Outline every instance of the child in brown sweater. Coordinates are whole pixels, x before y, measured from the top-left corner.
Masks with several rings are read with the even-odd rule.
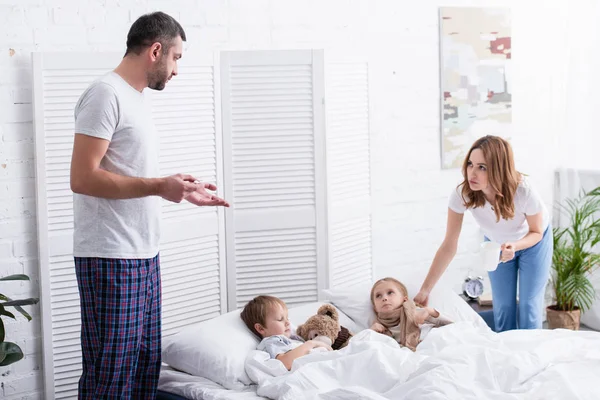
[[[371,300],[377,319],[370,329],[394,338],[399,344],[415,351],[417,346],[431,329],[452,323],[449,319],[445,318],[436,310],[430,307],[418,308],[413,301],[409,299],[407,290],[404,284],[393,278],[382,278],[374,284],[371,291]]]

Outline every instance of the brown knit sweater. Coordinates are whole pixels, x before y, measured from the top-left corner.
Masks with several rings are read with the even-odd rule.
[[[420,342],[421,327],[415,321],[415,313],[418,310],[413,302],[409,300],[404,302],[402,306],[394,310],[377,313],[377,321],[386,328],[385,334],[392,337],[401,345],[407,347],[415,352],[417,346]],[[432,324],[435,328],[449,324],[453,322],[439,314],[438,317],[432,317],[430,316],[425,319],[425,324]],[[394,333],[389,329],[398,328],[400,329],[393,329]]]

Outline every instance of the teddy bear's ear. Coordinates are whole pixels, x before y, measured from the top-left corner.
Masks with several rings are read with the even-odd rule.
[[[336,321],[340,320],[339,319],[338,313],[336,309],[333,305],[329,304],[323,304],[318,310],[318,314],[320,315],[324,315],[329,317]]]
[[[304,324],[300,325],[296,328],[296,335],[297,335],[305,339],[306,339],[305,336],[304,328]]]

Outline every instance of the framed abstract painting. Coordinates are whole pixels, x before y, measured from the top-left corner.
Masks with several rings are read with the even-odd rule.
[[[442,160],[442,169],[459,168],[471,144],[479,137],[490,134],[509,138],[512,119],[511,107],[512,101],[511,72],[512,59],[511,46],[511,17],[509,9],[460,7],[442,7],[440,11],[441,94],[442,104],[441,142]]]

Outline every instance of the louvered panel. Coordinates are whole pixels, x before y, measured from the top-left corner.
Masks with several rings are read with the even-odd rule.
[[[77,384],[81,371],[80,328],[79,298],[72,254],[73,208],[69,179],[74,130],[73,109],[79,97],[89,84],[107,71],[96,66],[87,66],[68,63],[59,67],[50,63],[43,64],[37,58],[34,72],[35,100],[36,150],[38,218],[42,293],[45,363],[44,373],[47,392],[57,399],[77,398]]]
[[[90,54],[52,53],[34,55],[34,98],[36,141],[36,162],[40,264],[42,320],[44,343],[44,379],[46,397],[57,399],[75,399],[81,370],[79,294],[73,265],[72,246],[73,210],[69,178],[74,126],[73,109],[79,97],[92,81],[114,68],[122,58],[122,54]],[[223,216],[217,209],[209,207],[200,208],[185,202],[181,204],[165,204],[162,222],[161,266],[163,278],[163,335],[169,335],[190,324],[214,317],[225,309],[225,269],[220,267],[224,257]],[[160,135],[160,165],[162,174],[189,173],[204,181],[222,184],[220,128],[220,120],[212,59],[206,61],[187,55],[180,67],[180,75],[171,81],[163,92],[145,91],[152,98],[154,110],[153,117]]]
[[[161,249],[162,287],[163,302],[162,304],[163,338],[178,332],[183,327],[193,322],[199,322],[219,314],[221,310],[221,273],[219,265],[219,247],[218,234],[191,237],[184,240],[178,240],[163,243]]]
[[[327,165],[328,187],[330,262],[330,287],[345,286],[371,281],[373,269],[371,247],[371,225],[370,194],[371,188],[370,163],[369,96],[368,64],[364,63],[333,63],[328,65],[327,84]]]
[[[277,66],[261,65],[249,66],[232,66],[230,70],[231,89],[230,95],[234,100],[231,105],[232,149],[233,173],[235,184],[233,192],[233,200],[238,210],[293,206],[311,206],[315,205],[314,156],[312,86],[312,69],[310,65],[291,65]],[[272,136],[248,134],[248,127],[274,132]],[[276,106],[278,98],[283,95],[289,98],[294,95],[299,97]],[[308,174],[300,175],[295,173],[296,168],[302,167],[306,170]],[[305,134],[300,136],[291,134],[310,126],[311,130],[305,130]],[[279,172],[279,176],[274,177],[269,173],[274,170]],[[238,175],[252,170],[256,172],[251,175]],[[282,165],[291,167],[284,170],[279,169]]]
[[[279,296],[290,305],[316,301],[327,276],[326,265],[324,151],[323,68],[322,51],[286,51],[264,52],[223,52],[221,69],[225,176],[227,184],[226,195],[233,200],[233,207],[226,216],[229,309],[243,307],[247,301],[260,294]]]
[[[43,98],[44,116],[43,121],[44,131],[48,130],[46,134],[45,158],[47,167],[52,166],[53,175],[47,179],[48,215],[48,228],[49,232],[71,233],[73,226],[72,193],[69,184],[70,157],[72,152],[74,125],[73,110],[78,98],[91,82],[107,71],[95,69],[85,70],[73,68],[68,68],[62,71],[49,70],[43,71],[42,82],[44,89]]]
[[[177,333],[185,326],[211,318],[219,314],[224,307],[223,300],[224,270],[220,268],[219,209],[212,207],[199,207],[184,201],[178,204],[163,201],[163,224],[166,228],[161,245],[161,256],[163,299],[163,337]],[[189,174],[204,182],[219,184],[219,146],[217,112],[217,96],[214,69],[212,65],[180,67],[178,76],[172,80],[164,91],[153,93],[152,101],[154,113],[153,117],[160,136],[160,169],[163,176],[179,173]]]
[[[371,221],[369,217],[363,218],[356,218],[346,221],[334,223],[331,227],[331,236],[332,240],[330,244],[332,257],[331,272],[332,280],[330,283],[331,287],[342,286],[363,283],[372,279],[371,228]]]
[[[317,288],[318,280],[316,230],[312,228],[266,230],[237,233],[235,237],[236,263],[236,287],[237,307],[242,307],[249,300],[258,294],[270,294],[280,297],[289,304],[295,304],[317,300],[318,292]]]
[[[160,167],[161,175],[165,176],[181,173],[191,174],[201,181],[217,183],[217,171],[214,75],[212,66],[192,67],[180,67],[178,76],[169,83],[164,91],[152,92],[153,118],[160,135]],[[216,214],[217,208],[198,207],[187,202],[179,204],[163,201],[163,218],[191,217],[195,215]]]
[[[51,267],[50,274],[50,286],[52,333],[52,347],[54,367],[54,376],[57,390],[55,399],[65,399],[74,398],[69,394],[77,393],[78,378],[81,374],[81,350],[80,337],[81,325],[80,302],[73,259],[71,254],[51,255],[49,262]]]

